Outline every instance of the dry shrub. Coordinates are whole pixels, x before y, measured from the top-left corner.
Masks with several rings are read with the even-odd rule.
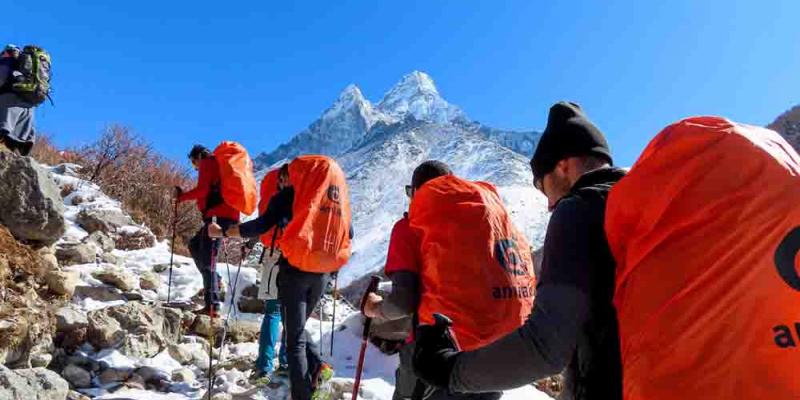
[[[41,164],[54,165],[65,162],[64,157],[54,144],[50,135],[42,134],[37,136],[35,143],[31,151],[30,155]]]
[[[123,207],[136,222],[146,224],[159,239],[171,236],[175,201],[174,186],[190,187],[194,184],[188,169],[156,152],[149,143],[122,125],[112,125],[104,131],[96,142],[66,153],[72,161],[83,166],[81,172],[84,179],[99,185],[103,192],[122,203]],[[180,205],[178,212],[176,235],[181,239],[176,240],[176,252],[185,253],[185,246],[179,246],[180,242],[186,243],[197,228],[200,221],[200,214],[192,204],[185,203]]]

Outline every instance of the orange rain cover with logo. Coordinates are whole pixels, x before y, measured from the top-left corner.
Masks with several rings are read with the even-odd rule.
[[[279,169],[275,169],[268,172],[261,181],[258,208],[259,216],[265,213],[270,200],[273,195],[277,193],[278,178],[279,174]],[[260,241],[266,246],[273,246],[273,236],[275,233],[275,227],[260,236]],[[280,240],[280,235],[275,237],[275,245],[278,246]]]
[[[319,155],[304,155],[296,158],[289,164],[289,180],[294,189],[293,216],[285,230],[281,242],[281,251],[291,265],[308,272],[323,273],[338,271],[349,259],[351,252],[351,241],[350,237],[351,215],[348,189],[343,171],[333,159]]]
[[[607,205],[606,232],[617,263],[615,302],[618,313],[622,354],[624,396],[625,400],[694,399],[800,399],[800,255],[800,157],[779,134],[763,128],[738,124],[719,117],[688,118],[666,128],[650,143],[626,177],[612,188]]]
[[[433,313],[444,313],[454,321],[453,330],[462,350],[472,350],[492,342],[521,326],[531,312],[535,289],[533,260],[528,241],[514,226],[495,188],[488,183],[467,181],[451,175],[437,178],[426,183],[414,194],[409,211],[410,227],[420,239],[422,264],[421,269],[422,294],[418,313],[420,324],[433,324]]]
[[[256,211],[257,197],[257,191],[255,178],[253,172],[253,164],[245,148],[238,143],[231,141],[224,141],[214,150],[213,154],[220,168],[221,186],[221,191],[224,202],[240,212],[249,215]]]

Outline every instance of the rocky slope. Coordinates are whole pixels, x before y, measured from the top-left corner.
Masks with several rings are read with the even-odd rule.
[[[774,121],[766,127],[776,131],[783,135],[792,146],[800,153],[800,104],[787,111],[781,115]]]

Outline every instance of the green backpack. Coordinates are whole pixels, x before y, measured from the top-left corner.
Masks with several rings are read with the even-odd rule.
[[[49,53],[40,47],[29,45],[24,47],[17,60],[17,66],[16,70],[22,74],[22,79],[16,82],[11,85],[11,91],[15,93],[26,101],[35,105],[40,104],[49,98],[51,70],[51,59]]]

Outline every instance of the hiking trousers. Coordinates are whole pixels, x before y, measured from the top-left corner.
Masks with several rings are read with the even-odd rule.
[[[222,243],[222,239],[213,239],[208,236],[207,231],[207,227],[211,223],[211,219],[204,219],[204,224],[191,239],[188,246],[192,257],[198,270],[203,275],[204,291],[204,299],[206,307],[214,305],[218,305],[220,301],[218,275],[215,270],[215,264],[214,256],[218,254],[220,248]],[[224,218],[217,218],[217,223],[224,229],[235,223],[236,221]]]
[[[274,368],[275,347],[280,337],[281,345],[279,353],[279,362],[282,366],[287,364],[287,355],[286,336],[284,331],[281,335],[281,306],[280,301],[276,299],[266,300],[264,317],[263,317],[259,339],[259,346],[258,357],[256,361],[256,369],[261,372],[267,374],[272,372]]]
[[[328,286],[329,274],[312,273],[299,270],[282,260],[277,280],[278,294],[283,310],[284,322],[286,334],[288,363],[292,400],[310,400],[312,393],[313,379],[322,364],[318,345],[311,340],[309,333],[304,329],[308,318],[319,303],[324,290]]]

